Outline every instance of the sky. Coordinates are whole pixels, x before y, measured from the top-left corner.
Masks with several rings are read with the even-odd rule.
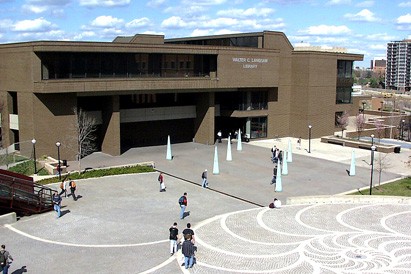
[[[44,40],[87,41],[100,41],[111,42],[117,36],[131,36],[137,34],[161,34],[168,38],[173,38],[263,31],[267,30],[284,32],[293,46],[303,43],[313,46],[334,47],[345,47],[349,53],[364,54],[364,60],[353,65],[366,68],[370,66],[370,61],[374,58],[385,58],[387,42],[411,39],[411,0],[368,0],[211,0],[36,0],[0,0],[0,43],[7,43]]]

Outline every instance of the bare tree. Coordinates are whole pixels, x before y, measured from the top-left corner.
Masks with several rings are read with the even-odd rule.
[[[359,113],[356,117],[356,128],[358,136],[358,140],[360,139],[361,133],[362,133],[364,129],[365,121],[364,116],[360,114]]]
[[[81,171],[81,159],[97,150],[96,140],[97,138],[95,134],[97,127],[96,119],[86,112],[80,108],[73,108],[73,111],[76,117],[75,128],[76,135],[77,141],[77,159],[79,162],[79,168]]]
[[[381,120],[377,119],[374,124],[376,128],[377,137],[379,141],[378,140],[379,144],[381,141],[382,136],[383,138],[383,134],[385,130],[385,126],[383,124]]]
[[[377,157],[375,166],[377,171],[379,175],[378,180],[378,186],[380,186],[382,174],[382,172],[390,167],[391,165],[387,158],[388,154],[386,153],[379,152]]]
[[[347,112],[345,111],[344,110],[343,114],[337,117],[337,127],[338,125],[339,129],[340,127],[342,132],[341,137],[343,137],[343,131],[346,130],[347,127],[349,122],[349,116]]]

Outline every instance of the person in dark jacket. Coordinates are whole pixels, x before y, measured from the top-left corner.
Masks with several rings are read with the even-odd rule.
[[[185,269],[191,268],[193,266],[194,260],[194,254],[196,250],[195,246],[194,245],[191,240],[191,236],[190,234],[186,234],[184,237],[185,241],[183,242],[182,249],[182,253],[184,256],[184,263]]]

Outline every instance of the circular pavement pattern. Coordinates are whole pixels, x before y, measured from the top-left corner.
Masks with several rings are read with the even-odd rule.
[[[203,221],[196,226],[196,241],[198,246],[197,263],[191,271],[193,273],[411,273],[411,205],[395,204],[317,204],[315,205],[290,205],[277,209],[261,208],[229,213]]]

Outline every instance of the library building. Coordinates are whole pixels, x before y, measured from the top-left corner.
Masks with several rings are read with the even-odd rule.
[[[336,131],[335,116],[352,108],[351,94],[353,83],[352,73],[354,62],[363,60],[363,55],[336,51],[322,51],[310,49],[295,49],[283,32],[264,31],[252,33],[166,39],[161,35],[141,35],[117,37],[111,42],[35,41],[0,45],[0,88],[1,140],[3,148],[15,144],[22,154],[30,155],[32,151],[30,144],[32,139],[36,140],[37,155],[57,156],[56,141],[61,144],[60,150],[66,159],[73,160],[78,156],[78,114],[80,110],[96,122],[95,139],[96,150],[112,155],[119,155],[133,147],[166,145],[168,135],[172,143],[191,142],[213,145],[218,131],[222,130],[223,138],[239,129],[249,140],[287,136],[308,138],[308,125],[312,126],[312,138],[331,135]]]

